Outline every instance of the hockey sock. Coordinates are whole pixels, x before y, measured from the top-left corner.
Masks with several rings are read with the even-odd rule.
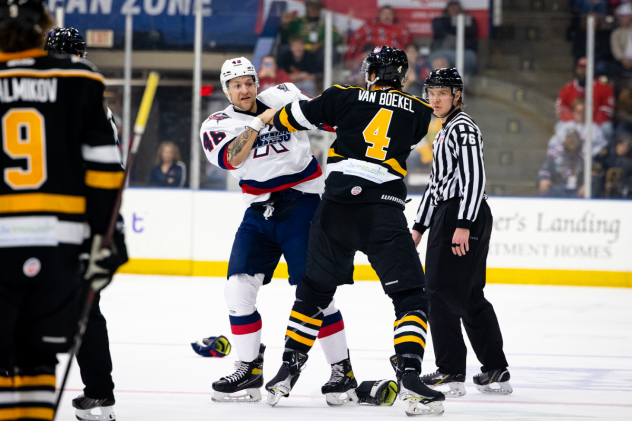
[[[0,420],[19,420],[23,419],[52,420],[54,415],[53,409],[54,405],[56,380],[55,375],[51,374],[40,374],[43,372],[37,369],[37,372],[24,373],[24,375],[11,375],[6,372],[0,372],[0,416]]]
[[[230,316],[231,329],[233,336],[233,346],[236,351],[239,360],[243,362],[251,362],[258,357],[261,338],[262,321],[259,313],[256,311],[248,316]]]
[[[334,364],[348,358],[348,349],[343,318],[339,310],[333,307],[333,303],[325,310],[324,314],[327,314],[330,309],[336,311],[331,314],[325,315],[323,321],[321,328],[318,334],[318,338],[326,358],[328,364]]]
[[[400,355],[411,354],[417,355],[423,360],[427,330],[427,320],[425,314],[420,310],[407,312],[401,315],[394,323],[394,340],[395,352]]]
[[[303,353],[307,354],[313,345],[323,324],[324,315],[322,310],[316,306],[308,304],[302,301],[297,300],[294,304],[287,327],[285,341],[285,346],[286,350],[297,350]]]

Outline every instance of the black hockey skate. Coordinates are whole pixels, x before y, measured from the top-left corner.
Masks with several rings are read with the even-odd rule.
[[[436,372],[422,376],[421,379],[424,384],[433,389],[437,388],[444,385],[449,386],[450,390],[442,393],[448,398],[456,398],[464,396],[466,392],[464,385],[465,379],[465,375],[461,374],[441,374],[438,370]]]
[[[268,392],[267,401],[271,406],[275,406],[282,397],[289,397],[290,392],[298,379],[309,356],[298,351],[287,351],[283,353],[283,363],[275,377],[271,381],[267,383],[266,388]]]
[[[114,399],[92,399],[82,394],[72,400],[72,405],[76,410],[76,418],[81,421],[112,421],[116,420],[113,408],[115,401]]]
[[[390,360],[395,370],[399,388],[399,398],[406,403],[405,413],[409,416],[422,416],[424,415],[439,416],[444,413],[443,402],[446,398],[442,392],[433,390],[426,386],[420,379],[421,367],[421,361],[416,358],[410,358],[398,354],[391,357]],[[418,404],[424,405],[420,408]]]
[[[252,362],[235,361],[236,372],[213,383],[211,388],[215,391],[211,399],[216,402],[244,402],[248,403],[261,401],[261,395],[259,388],[263,387],[264,380],[263,377],[263,368],[265,345],[261,343],[258,357]],[[245,394],[232,395],[232,394],[245,390]]]
[[[329,406],[339,406],[352,403],[357,405],[358,399],[355,390],[358,386],[351,366],[350,357],[337,363],[331,365],[332,372],[329,381],[321,388],[322,394],[326,395],[326,401]]]
[[[498,369],[476,375],[473,379],[474,382],[478,391],[485,394],[507,395],[512,393],[513,390],[509,382],[510,378],[510,374],[506,368],[504,369]],[[492,388],[492,383],[497,383],[499,387],[497,388]]]

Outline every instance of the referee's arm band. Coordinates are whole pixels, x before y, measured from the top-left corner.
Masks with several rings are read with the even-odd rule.
[[[461,228],[468,229],[468,231],[471,227],[472,221],[464,219],[458,219],[457,222],[457,228]]]
[[[417,231],[421,234],[422,234],[426,231],[428,227],[425,226],[421,223],[415,223],[413,226],[413,230]]]

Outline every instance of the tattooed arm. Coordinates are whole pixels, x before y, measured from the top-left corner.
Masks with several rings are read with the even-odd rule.
[[[238,166],[247,158],[258,135],[259,131],[247,126],[245,130],[230,143],[227,149],[227,159],[229,164],[234,167]],[[267,124],[278,110],[273,109],[269,109],[258,116],[263,124]]]
[[[246,129],[230,143],[227,149],[227,159],[229,164],[234,167],[239,166],[247,157],[259,133],[259,132],[250,127],[246,127]]]

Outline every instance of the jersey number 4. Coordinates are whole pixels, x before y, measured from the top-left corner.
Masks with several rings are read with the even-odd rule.
[[[387,135],[390,125],[393,113],[394,111],[381,108],[362,133],[366,143],[372,144],[367,149],[365,156],[382,161],[385,160],[390,139]]]
[[[37,110],[33,108],[12,108],[2,118],[3,151],[12,159],[26,159],[26,169],[21,166],[10,167],[4,169],[4,180],[13,190],[35,189],[40,187],[47,180],[46,152],[45,125],[44,116]]]

